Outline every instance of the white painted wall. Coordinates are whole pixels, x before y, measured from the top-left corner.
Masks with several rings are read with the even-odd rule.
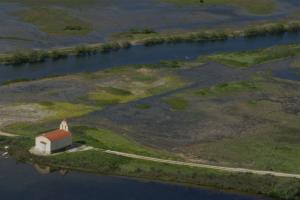
[[[51,154],[51,141],[47,138],[43,136],[38,136],[37,138],[36,136],[35,143],[35,148],[42,153],[47,154]],[[46,148],[44,148],[44,143],[46,144]]]
[[[55,141],[51,141],[47,138],[43,136],[37,136],[35,142],[35,149],[39,151],[44,154],[50,154],[54,151],[56,151],[69,146],[72,145],[72,137],[67,137],[63,139]],[[44,148],[45,146],[46,144],[46,148]]]
[[[69,130],[69,128],[67,122],[64,120],[63,120],[60,125],[60,130],[70,131]]]

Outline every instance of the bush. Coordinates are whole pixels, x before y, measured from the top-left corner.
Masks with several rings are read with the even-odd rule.
[[[110,43],[104,44],[101,46],[101,50],[99,50],[103,53],[107,53],[111,51],[116,51],[120,49],[121,47],[121,45],[119,43],[115,42],[114,43]]]
[[[96,49],[82,45],[78,46],[75,48],[75,55],[78,56],[83,56],[95,54],[97,52]]]
[[[68,54],[67,53],[54,50],[54,52],[53,50],[50,54],[50,56],[53,60],[57,60],[68,57]]]

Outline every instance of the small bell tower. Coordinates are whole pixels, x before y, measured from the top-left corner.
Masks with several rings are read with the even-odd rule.
[[[69,131],[69,128],[66,120],[63,120],[60,125],[60,130]]]

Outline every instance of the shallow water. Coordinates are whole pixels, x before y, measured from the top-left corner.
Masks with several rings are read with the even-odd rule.
[[[273,76],[279,78],[289,80],[296,81],[300,81],[300,69],[285,69],[283,70],[274,71],[273,73]]]
[[[47,169],[41,175],[33,168],[35,167],[26,164],[18,163],[14,160],[9,158],[5,159],[0,156],[0,191],[1,199],[18,200],[50,200],[55,199],[64,200],[68,199],[77,200],[87,199],[91,200],[95,199],[116,200],[164,200],[168,199],[177,200],[264,200],[262,198],[223,192],[213,190],[203,189],[162,183],[149,181],[145,181],[116,177],[96,175],[76,172],[68,172],[63,170],[46,174]]]
[[[0,83],[11,80],[20,79],[35,79],[49,76],[62,75],[83,72],[91,72],[116,66],[121,66],[133,64],[143,64],[156,63],[162,60],[191,60],[196,58],[199,56],[221,52],[240,51],[252,50],[269,47],[275,45],[295,43],[300,43],[300,33],[287,33],[281,36],[275,36],[259,37],[250,39],[242,38],[234,38],[224,41],[193,43],[165,44],[150,47],[140,46],[135,46],[128,49],[124,49],[106,54],[99,54],[91,56],[81,57],[70,56],[69,58],[61,60],[55,61],[50,60],[43,63],[35,64],[28,64],[16,66],[10,66],[0,65]]]

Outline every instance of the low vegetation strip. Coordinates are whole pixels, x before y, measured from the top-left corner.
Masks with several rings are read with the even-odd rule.
[[[248,67],[255,65],[264,63],[273,60],[286,58],[291,57],[298,55],[299,55],[300,51],[300,46],[295,44],[293,45],[285,45],[277,46],[269,48],[252,51],[236,52],[227,53],[223,53],[212,55],[207,56],[203,59],[205,60],[216,61],[223,64],[235,67],[243,68]]]
[[[107,150],[103,152],[110,154],[126,157],[131,158],[144,160],[162,163],[178,165],[185,166],[195,167],[211,169],[224,171],[242,173],[250,173],[260,175],[270,175],[278,177],[295,178],[300,179],[300,175],[298,174],[294,174],[278,172],[270,171],[265,171],[249,169],[239,168],[234,168],[217,166],[204,164],[195,163],[178,161],[162,159],[158,158],[144,156],[115,151]]]

